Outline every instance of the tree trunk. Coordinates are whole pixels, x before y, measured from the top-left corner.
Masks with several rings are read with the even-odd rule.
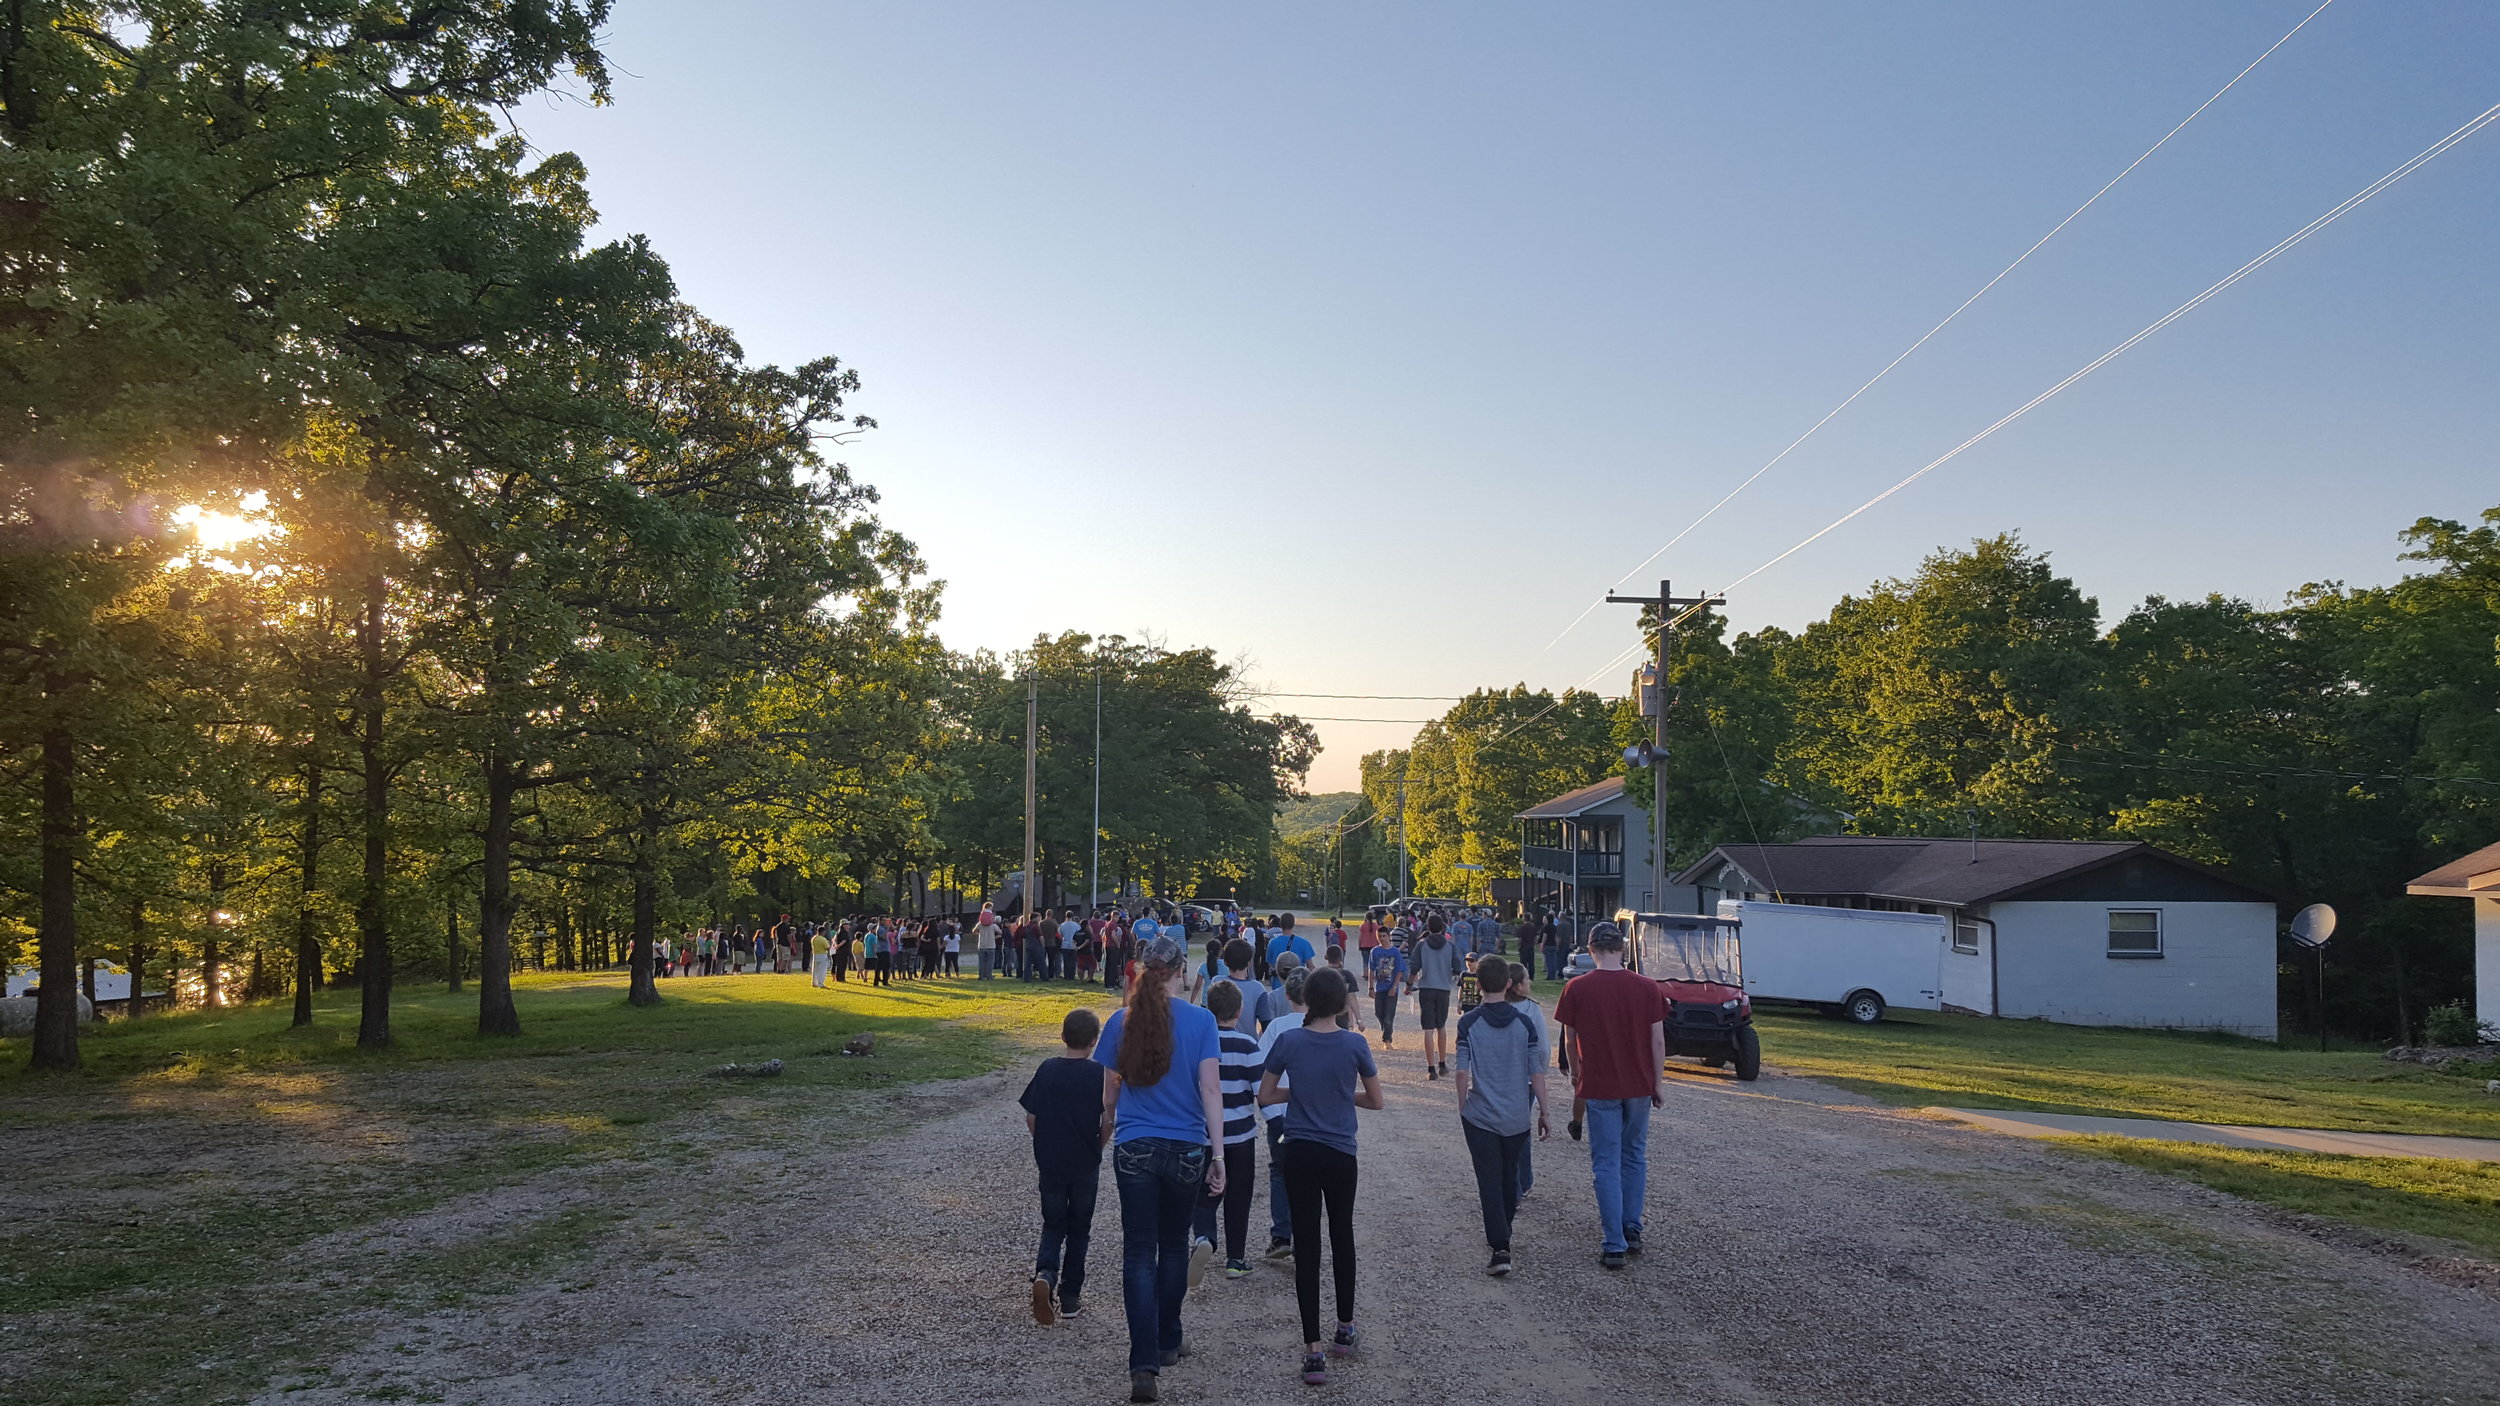
[[[657,991],[653,968],[656,935],[657,859],[659,828],[657,819],[646,810],[641,819],[633,863],[633,930],[631,940],[631,966],[628,1003],[637,1006],[657,1005],[662,1000]]]
[[[483,844],[480,943],[481,960],[479,1029],[480,1035],[518,1035],[521,1031],[511,989],[512,959],[509,930],[515,909],[510,873],[515,801],[519,780],[518,770],[496,753],[486,762],[487,818]]]
[[[127,1014],[129,1019],[138,1019],[143,1012],[144,980],[144,968],[147,952],[144,944],[145,904],[143,899],[135,898],[131,900],[129,953],[130,997]]]
[[[202,957],[203,1007],[213,1010],[222,1006],[222,972],[223,960],[218,938],[227,919],[225,904],[225,868],[222,862],[211,862],[208,871],[211,911]]]
[[[357,628],[361,668],[358,705],[360,758],[363,778],[362,816],[364,848],[362,884],[358,905],[361,1002],[358,1044],[364,1047],[387,1047],[392,1041],[390,1001],[393,976],[386,909],[388,818],[388,781],[384,753],[384,682],[383,641],[386,582],[377,569],[366,578],[366,597]]]
[[[72,1070],[80,1066],[77,1017],[75,875],[76,852],[81,826],[75,803],[75,748],[67,728],[56,724],[44,733],[41,744],[38,940],[40,984],[31,1056],[32,1068]]]
[[[447,947],[448,990],[455,995],[461,991],[463,978],[462,959],[458,921],[458,898],[455,889],[446,888]]]
[[[318,764],[307,764],[304,770],[304,794],[299,867],[299,903],[297,915],[295,997],[292,1025],[306,1028],[313,1023],[313,996],[321,975],[321,962],[314,897],[317,891],[320,848],[319,816],[322,773]]]

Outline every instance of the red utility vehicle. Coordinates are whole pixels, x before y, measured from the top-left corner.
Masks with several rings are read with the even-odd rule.
[[[1733,1065],[1738,1080],[1757,1080],[1760,1068],[1759,1040],[1743,981],[1739,919],[1712,915],[1622,912],[1615,920],[1627,936],[1627,964],[1662,984],[1671,1003],[1666,1032],[1667,1054],[1696,1057],[1712,1069]]]

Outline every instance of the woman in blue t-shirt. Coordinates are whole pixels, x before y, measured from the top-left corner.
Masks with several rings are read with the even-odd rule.
[[[1356,1187],[1356,1109],[1382,1109],[1384,1103],[1367,1037],[1345,1027],[1351,984],[1346,972],[1324,967],[1310,975],[1304,989],[1305,1023],[1278,1036],[1270,1050],[1257,1101],[1264,1106],[1287,1105],[1278,1155],[1291,1212],[1297,1293],[1304,1337],[1303,1378],[1310,1385],[1326,1384],[1328,1352],[1346,1356],[1359,1345],[1359,1332],[1353,1320],[1356,1259],[1351,1215]],[[1319,1249],[1324,1214],[1332,1258],[1338,1327],[1324,1353],[1318,1322]]]
[[[1137,947],[1139,970],[1123,1008],[1107,1021],[1093,1057],[1105,1070],[1105,1101],[1114,1118],[1113,1164],[1122,1217],[1124,1306],[1130,1337],[1131,1401],[1155,1401],[1160,1370],[1176,1363],[1184,1352],[1180,1314],[1189,1283],[1192,1217],[1199,1198],[1223,1193],[1224,1163],[1210,1153],[1222,1143],[1223,1115],[1218,1071],[1219,1037],[1213,1016],[1183,999],[1187,953],[1177,940],[1160,936]]]

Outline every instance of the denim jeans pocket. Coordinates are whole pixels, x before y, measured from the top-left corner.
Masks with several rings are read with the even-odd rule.
[[[1149,1140],[1141,1139],[1114,1145],[1113,1152],[1114,1173],[1125,1178],[1151,1174],[1154,1164],[1154,1150]]]

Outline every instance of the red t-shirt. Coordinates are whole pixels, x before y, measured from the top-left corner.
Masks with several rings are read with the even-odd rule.
[[[1600,969],[1569,979],[1555,1008],[1553,1019],[1575,1031],[1579,1039],[1574,1068],[1579,1080],[1578,1095],[1590,1099],[1648,1098],[1652,1093],[1661,1070],[1653,1065],[1650,1027],[1666,1019],[1669,1005],[1659,982],[1628,969]]]

